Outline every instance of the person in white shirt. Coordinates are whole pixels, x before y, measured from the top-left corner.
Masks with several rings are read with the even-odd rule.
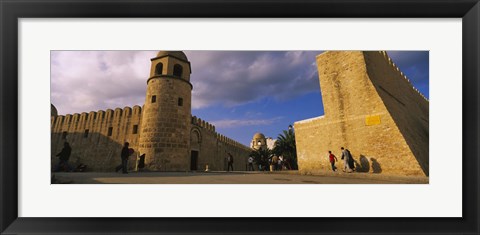
[[[283,158],[281,155],[278,160],[278,165],[277,170],[283,170],[282,167],[283,162]]]
[[[254,161],[253,157],[249,157],[248,160],[248,171],[254,171],[253,162]]]

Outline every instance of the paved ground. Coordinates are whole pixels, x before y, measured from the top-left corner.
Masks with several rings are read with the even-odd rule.
[[[94,173],[90,172],[80,173],[54,173],[54,179],[51,183],[58,183],[63,184],[67,183],[74,184],[424,184],[428,183],[428,178],[424,177],[389,176],[389,175],[361,173],[325,172],[320,172],[315,175],[302,175],[295,171],[282,171],[280,172],[177,172],[132,172],[128,174],[114,173]]]

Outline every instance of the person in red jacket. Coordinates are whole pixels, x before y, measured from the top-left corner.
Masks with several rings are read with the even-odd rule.
[[[335,164],[336,160],[337,162],[338,160],[334,154],[333,155],[331,151],[328,151],[329,155],[329,160],[331,164],[332,169],[334,172],[337,171]]]

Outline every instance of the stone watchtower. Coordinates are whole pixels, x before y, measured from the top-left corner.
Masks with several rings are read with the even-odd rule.
[[[151,58],[151,67],[150,76],[147,83],[146,99],[142,116],[141,129],[139,139],[139,150],[140,154],[146,154],[145,159],[146,167],[150,170],[166,170],[171,171],[188,170],[190,162],[190,133],[191,111],[191,92],[193,87],[190,81],[191,68],[190,63],[184,53],[180,51],[160,51],[155,58]]]

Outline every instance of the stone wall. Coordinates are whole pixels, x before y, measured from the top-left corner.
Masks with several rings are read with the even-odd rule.
[[[209,170],[226,170],[227,163],[226,162],[227,153],[232,154],[234,161],[234,170],[239,171],[244,171],[251,149],[238,142],[216,132],[214,126],[205,121],[194,116],[192,119],[192,132],[197,132],[190,135],[194,137],[196,133],[200,134],[198,144],[194,145],[196,141],[191,141],[192,150],[199,150],[198,165],[198,170],[205,170],[208,163]]]
[[[160,78],[150,80],[147,89],[147,93],[142,120],[141,134],[139,141],[139,146],[141,152],[146,154],[145,161],[146,167],[152,170],[163,170],[167,169],[176,170],[185,170],[184,166],[190,163],[188,158],[184,156],[190,155],[189,137],[190,139],[191,97],[191,88],[189,84],[179,79]],[[178,99],[183,98],[183,106],[178,105]],[[153,104],[151,98],[154,94],[157,98]]]
[[[134,155],[130,158],[129,165],[130,170],[135,170],[136,158],[144,152],[139,152],[138,141],[141,128],[142,109],[139,105],[132,108],[128,107],[120,109],[92,112],[88,113],[51,116],[51,151],[52,166],[57,163],[58,159],[55,155],[61,151],[64,142],[68,141],[72,147],[72,154],[70,158],[70,162],[74,167],[80,163],[88,166],[87,171],[112,171],[120,162],[120,152],[126,140],[135,151]],[[234,170],[245,170],[247,158],[250,152],[249,148],[235,141],[216,132],[215,126],[196,117],[191,117],[191,129],[190,136],[191,150],[199,151],[197,170],[204,171],[207,164],[212,171],[227,169],[225,159],[228,151],[234,156]],[[182,170],[190,170],[190,153],[182,155],[188,161],[182,166]],[[169,168],[167,164],[163,169],[159,167],[159,171],[166,171],[179,170]],[[137,133],[133,132],[135,124]],[[111,127],[111,135],[108,134]]]
[[[111,171],[114,167],[120,163],[120,152],[124,142],[129,142],[132,148],[137,149],[142,111],[140,106],[134,106],[133,109],[127,106],[123,109],[117,108],[113,110],[100,111],[80,114],[52,116],[52,129],[51,144],[52,164],[57,164],[56,154],[60,152],[65,141],[69,142],[72,148],[72,153],[69,161],[75,166],[80,163],[86,164],[91,171]],[[134,132],[134,126],[136,126],[137,133]],[[134,155],[138,155],[137,151]]]
[[[402,175],[428,175],[428,101],[417,91],[403,74],[394,64],[385,52],[336,51],[338,52],[325,52],[317,57],[317,62],[325,116],[299,121],[294,124],[296,136],[299,170],[305,172],[331,169],[328,159],[329,149],[340,159],[342,146],[350,150],[356,162],[358,171],[378,173],[388,173]],[[337,163],[337,167],[342,168],[344,163]]]

